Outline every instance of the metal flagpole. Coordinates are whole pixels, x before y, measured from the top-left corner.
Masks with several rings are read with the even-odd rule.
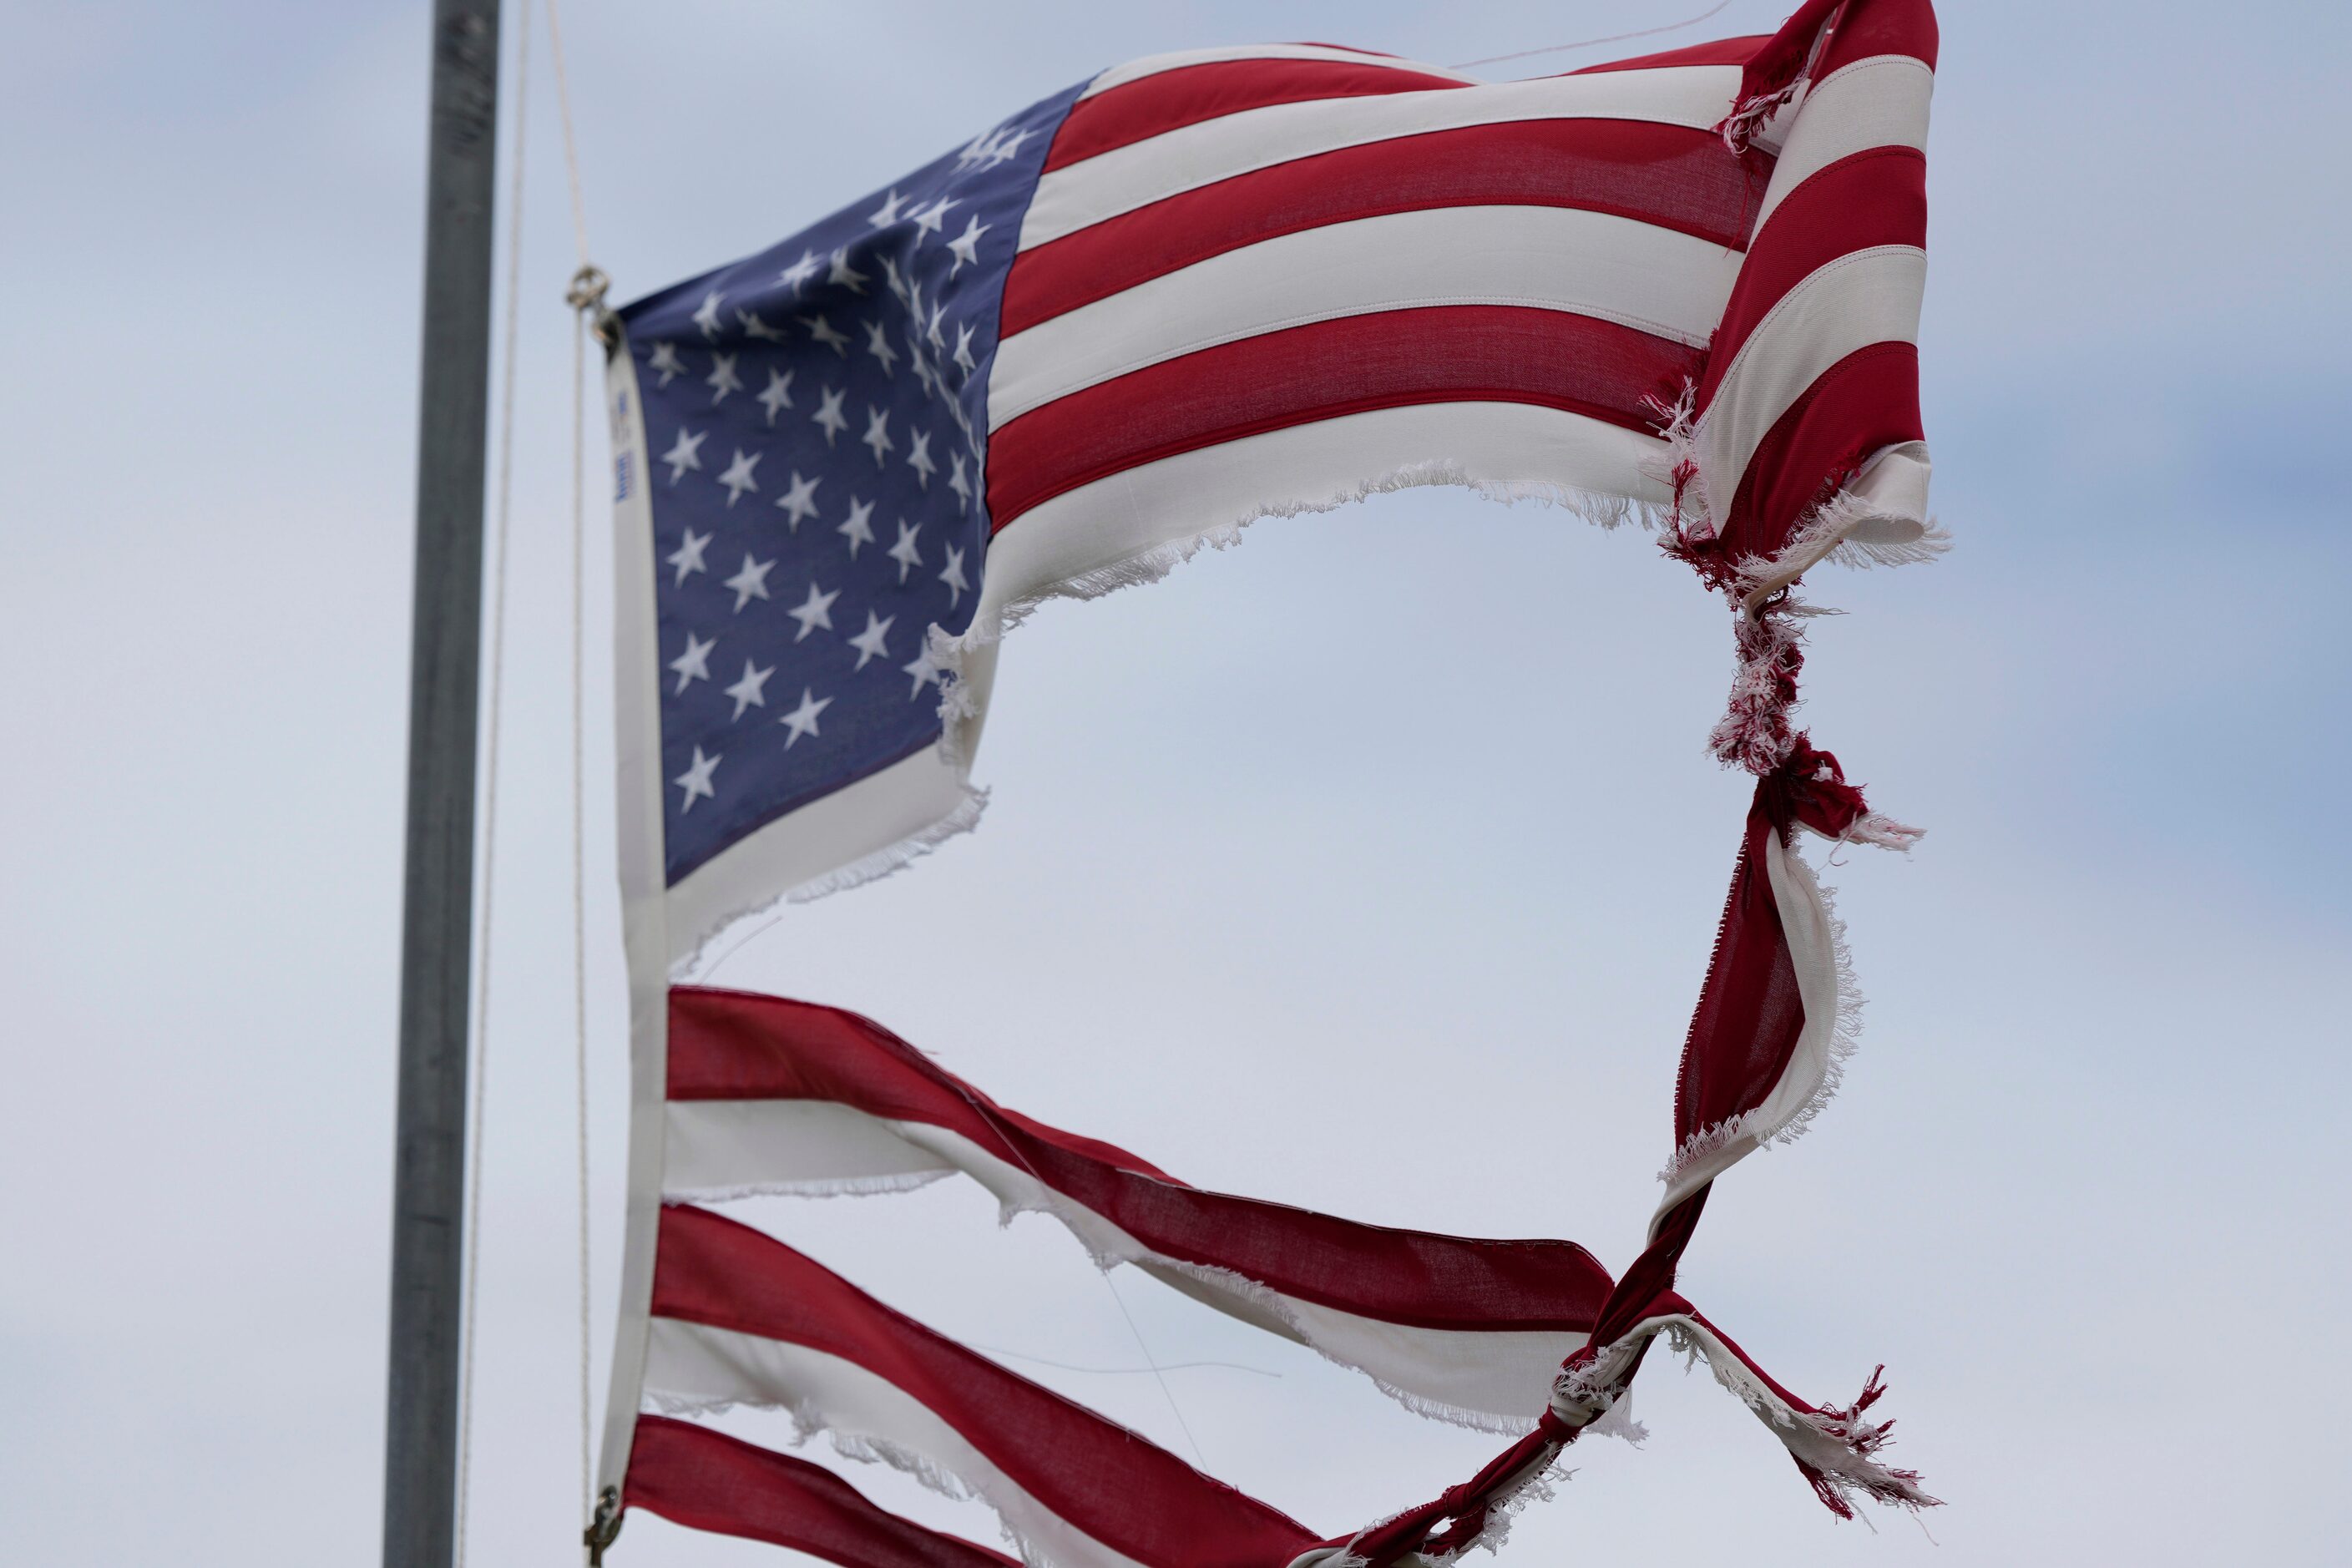
[[[383,1568],[448,1568],[453,1546],[462,1289],[464,1154],[486,442],[490,324],[499,0],[435,0],[422,363],[384,1499]]]

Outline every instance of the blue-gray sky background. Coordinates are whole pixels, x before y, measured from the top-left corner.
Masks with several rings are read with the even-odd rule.
[[[1846,1399],[1888,1363],[1902,1457],[1952,1504],[1839,1526],[1744,1412],[1668,1360],[1635,1400],[1646,1448],[1592,1442],[1504,1562],[2321,1563],[2340,1559],[2347,713],[2343,12],[2316,5],[1952,5],[1930,150],[1931,268],[1922,348],[1938,511],[1958,540],[1946,563],[1828,574],[1810,721],[1877,803],[1933,830],[1910,859],[1849,851],[1832,879],[1871,1002],[1864,1052],[1816,1131],[1722,1184],[1685,1289],[1795,1388]],[[0,1554],[14,1563],[360,1563],[377,1551],[425,61],[421,4],[15,6],[0,100]],[[1568,1235],[1621,1267],[1635,1250],[1664,1154],[1674,1058],[1733,855],[1741,782],[1701,750],[1730,668],[1724,616],[1639,533],[1417,491],[1255,528],[1164,584],[1041,615],[1007,648],[978,777],[996,792],[982,828],[910,873],[789,914],[717,977],[876,1015],[1003,1100],[1196,1181],[1370,1219],[1491,1235]],[[1097,68],[1206,42],[1325,37],[1445,63],[1675,20],[1695,2],[991,6],[572,0],[565,15],[595,257],[627,297],[760,247]],[[567,721],[569,326],[557,298],[572,264],[549,79],[534,80],[501,808],[473,1561],[576,1562]],[[1492,1447],[1129,1274],[1113,1281],[1167,1374],[1180,1427],[1108,1289],[1049,1222],[1000,1231],[977,1191],[749,1212],[887,1300],[983,1345],[1324,1530],[1344,1531],[1460,1479]],[[604,515],[591,506],[588,840],[600,1401],[616,1253],[625,1071],[607,826]],[[632,1518],[615,1568],[777,1563],[782,1554]],[[878,1498],[992,1542],[971,1509],[852,1467]],[[1664,44],[1777,24],[1758,0]],[[1562,68],[1649,45],[1549,57],[1496,71]]]

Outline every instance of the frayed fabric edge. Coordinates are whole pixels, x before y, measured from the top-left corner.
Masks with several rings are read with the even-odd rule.
[[[1537,1417],[1479,1410],[1403,1388],[1359,1362],[1341,1355],[1324,1343],[1287,1296],[1234,1271],[1171,1258],[1139,1246],[1110,1251],[1102,1250],[1062,1209],[1069,1201],[1040,1184],[1041,1192],[1053,1194],[1013,1205],[1001,1204],[1003,1224],[1024,1213],[1036,1213],[1055,1219],[1083,1247],[1097,1268],[1106,1273],[1121,1263],[1149,1272],[1160,1268],[1186,1276],[1211,1289],[1240,1297],[1284,1326],[1290,1337],[1332,1364],[1366,1377],[1385,1395],[1418,1416],[1495,1436],[1522,1437],[1537,1425]]]
[[[1849,949],[1845,924],[1836,912],[1834,895],[1802,856],[1790,850],[1784,858],[1793,879],[1818,901],[1822,911],[1835,977],[1836,1005],[1822,1075],[1800,1104],[1778,1122],[1767,1122],[1759,1107],[1691,1134],[1657,1175],[1671,1190],[1684,1184],[1695,1170],[1706,1167],[1710,1179],[1751,1150],[1791,1143],[1801,1138],[1842,1088],[1846,1066],[1858,1050],[1865,1000],[1859,988]]]
[[[1409,1552],[1393,1560],[1397,1568],[1451,1568],[1475,1549],[1498,1553],[1523,1510],[1532,1503],[1551,1501],[1557,1495],[1557,1488],[1574,1474],[1562,1465],[1567,1444],[1554,1441],[1539,1458],[1498,1488],[1485,1502],[1486,1517],[1474,1538],[1454,1550],[1439,1552]],[[1393,1514],[1375,1521],[1340,1545],[1322,1545],[1295,1558],[1286,1568],[1370,1568],[1369,1560],[1354,1548],[1368,1536],[1402,1516]]]
[[[1778,89],[1740,100],[1729,113],[1714,128],[1726,149],[1736,156],[1763,137],[1769,125],[1795,98],[1804,83],[1801,80]]]
[[[1834,844],[1859,843],[1889,849],[1900,853],[1906,853],[1927,836],[1927,829],[1902,823],[1885,814],[1874,811],[1864,814],[1843,836],[1829,841]]]
[[[1532,1419],[1479,1411],[1413,1393],[1397,1385],[1357,1363],[1345,1361],[1308,1338],[1305,1343],[1326,1360],[1366,1376],[1383,1394],[1412,1415],[1487,1435],[1517,1438],[1524,1436],[1538,1424]]]
[[[1687,549],[1710,542],[1717,532],[1698,449],[1696,382],[1685,379],[1678,395],[1671,402],[1653,395],[1643,400],[1656,422],[1666,452],[1640,464],[1643,474],[1668,489],[1672,499],[1663,516],[1663,525],[1675,545]]]
[[[1853,489],[1844,489],[1812,510],[1782,548],[1769,556],[1742,557],[1724,574],[1687,548],[1683,553],[1736,603],[1734,681],[1724,712],[1708,737],[1708,749],[1722,763],[1764,777],[1781,766],[1802,738],[1792,717],[1801,702],[1796,678],[1803,663],[1804,621],[1836,612],[1799,600],[1791,591],[1805,574],[1826,560],[1864,566],[1897,564],[1935,559],[1948,548],[1950,536],[1934,523],[1903,514]],[[1874,813],[1849,837],[1906,849],[1919,832]],[[1893,520],[1919,531],[1904,538],[1866,538],[1862,531]],[[1696,536],[1687,529],[1678,537],[1686,543]]]
[[[1059,1560],[1048,1556],[1017,1529],[991,1488],[951,1471],[926,1454],[892,1439],[835,1425],[812,1402],[709,1396],[684,1396],[648,1392],[647,1399],[661,1415],[673,1416],[716,1415],[739,1407],[783,1411],[794,1424],[794,1446],[803,1446],[821,1434],[838,1455],[851,1462],[883,1465],[909,1476],[927,1489],[955,1501],[980,1501],[993,1513],[1005,1541],[1030,1568],[1066,1568]]]
[[[1557,1496],[1557,1489],[1574,1473],[1564,1466],[1565,1447],[1556,1448],[1543,1464],[1489,1503],[1486,1523],[1464,1551],[1481,1549],[1498,1554],[1523,1512],[1532,1504],[1551,1502]],[[1457,1562],[1463,1552],[1455,1552],[1437,1562]]]
[[[1072,1210],[1100,1225],[1103,1217],[1039,1183],[1035,1191],[1010,1203],[998,1194],[1001,1226],[1026,1214],[1036,1214],[1056,1222],[1087,1253],[1091,1262],[1104,1273],[1123,1264],[1149,1272],[1160,1268],[1192,1279],[1211,1289],[1241,1298],[1282,1325],[1288,1336],[1331,1363],[1366,1377],[1385,1395],[1418,1416],[1494,1436],[1521,1437],[1536,1426],[1536,1416],[1482,1410],[1407,1389],[1328,1346],[1287,1296],[1233,1271],[1171,1258],[1137,1243],[1105,1248],[1089,1233],[1094,1227],[1075,1218]],[[961,1168],[866,1177],[771,1182],[665,1193],[665,1201],[707,1203],[769,1196],[829,1197],[882,1195],[914,1190],[951,1175],[972,1175]],[[1646,1435],[1636,1425],[1611,1433],[1638,1443]]]
[[[1887,1444],[1893,1422],[1871,1423],[1863,1416],[1884,1394],[1883,1366],[1876,1369],[1852,1406],[1798,1409],[1785,1403],[1720,1339],[1694,1320],[1676,1315],[1657,1326],[1688,1365],[1704,1359],[1718,1384],[1742,1401],[1788,1449],[1824,1504],[1842,1518],[1856,1518],[1853,1504],[1857,1495],[1914,1511],[1941,1504],[1921,1488],[1918,1472],[1885,1466],[1875,1457]]]
[[[1294,1340],[1330,1363],[1366,1377],[1383,1394],[1417,1416],[1493,1436],[1520,1438],[1536,1426],[1537,1417],[1479,1410],[1405,1389],[1357,1361],[1337,1353],[1315,1333],[1289,1299],[1271,1288],[1231,1271],[1192,1263],[1145,1251],[1132,1257],[1094,1258],[1097,1267],[1105,1270],[1121,1262],[1142,1269],[1148,1265],[1183,1274],[1207,1286],[1239,1296],[1282,1323]]]
[[[1645,1424],[1633,1416],[1631,1390],[1621,1392],[1597,1418],[1586,1424],[1583,1428],[1584,1436],[1615,1438],[1640,1448],[1649,1441],[1651,1434]]]
[[[1667,486],[1673,499],[1664,503],[1547,480],[1478,479],[1456,460],[1434,459],[1402,466],[1382,476],[1315,499],[1272,500],[1185,539],[1164,542],[1023,594],[953,635],[934,625],[926,648],[938,671],[942,733],[937,744],[940,762],[960,774],[968,773],[980,706],[967,679],[967,660],[1053,599],[1089,600],[1161,580],[1205,549],[1228,549],[1240,542],[1243,529],[1260,519],[1327,512],[1376,495],[1427,487],[1461,487],[1503,505],[1528,502],[1556,506],[1607,530],[1632,523],[1691,542],[1714,537],[1697,454],[1698,428],[1691,408],[1695,392],[1686,384],[1678,401],[1655,405],[1668,449],[1664,458],[1642,464],[1643,473]],[[1917,539],[1897,542],[1862,540],[1856,531],[1888,515],[1849,489],[1818,506],[1780,552],[1741,562],[1736,586],[1751,618],[1763,603],[1823,559],[1854,566],[1895,565],[1935,559],[1949,546],[1949,534],[1930,521]],[[673,980],[698,973],[711,952],[750,922],[772,917],[788,904],[805,902],[889,876],[977,826],[989,796],[966,781],[957,807],[914,834],[713,922],[688,955],[671,963]],[[1861,830],[1858,841],[1908,847]],[[1889,822],[1895,837],[1909,831]]]
[[[750,926],[779,917],[786,908],[880,879],[903,870],[951,839],[975,830],[988,804],[989,791],[962,783],[959,803],[945,815],[919,830],[829,872],[745,906],[709,925],[688,953],[672,962],[668,976],[673,983],[685,983],[701,974],[709,957],[720,950]]]
[[[1625,1378],[1643,1345],[1663,1335],[1689,1366],[1704,1359],[1717,1383],[1741,1401],[1780,1440],[1825,1505],[1843,1518],[1856,1518],[1852,1504],[1857,1494],[1914,1510],[1940,1504],[1921,1488],[1918,1473],[1882,1465],[1874,1456],[1886,1445],[1893,1422],[1871,1423],[1863,1416],[1884,1394],[1883,1367],[1874,1371],[1859,1398],[1849,1407],[1800,1408],[1788,1403],[1717,1333],[1694,1317],[1677,1313],[1645,1321],[1583,1364],[1564,1370],[1556,1385],[1552,1408],[1564,1421],[1597,1426],[1596,1409],[1605,1413],[1627,1396]]]
[[[1902,446],[1882,449],[1834,491],[1800,518],[1782,547],[1769,556],[1748,556],[1738,562],[1731,572],[1731,589],[1751,618],[1765,601],[1823,561],[1853,568],[1890,567],[1930,562],[1949,551],[1952,536],[1935,521],[1874,500],[1868,494],[1877,463],[1904,453]],[[1656,510],[1673,542],[1692,557],[1717,538],[1720,531],[1703,461],[1704,417],[1696,408],[1696,384],[1686,380],[1675,400],[1654,397],[1644,400],[1667,449],[1641,465],[1642,473],[1670,490],[1670,505]],[[1892,522],[1917,532],[1909,538],[1868,537],[1871,525]]]
[[[1835,896],[1802,856],[1791,850],[1784,858],[1790,874],[1819,904],[1823,914],[1835,978],[1836,1006],[1822,1075],[1801,1104],[1781,1123],[1760,1135],[1759,1146],[1791,1143],[1802,1136],[1843,1087],[1845,1068],[1859,1048],[1863,1014],[1867,1003],[1859,987],[1849,948],[1845,924],[1836,912]]]
[[[825,1435],[836,1453],[856,1463],[879,1463],[908,1475],[927,1489],[955,1500],[977,1500],[992,1511],[1003,1540],[1029,1568],[1064,1568],[1063,1561],[1048,1554],[1016,1526],[992,1488],[957,1475],[919,1451],[899,1443],[866,1434],[845,1432],[827,1427]]]
[[[942,1169],[858,1177],[769,1181],[718,1186],[665,1189],[662,1200],[665,1204],[715,1204],[766,1197],[826,1198],[884,1195],[913,1191],[961,1173]]]
[[[1475,477],[1457,460],[1433,459],[1402,466],[1375,479],[1314,499],[1295,498],[1257,503],[1241,514],[1186,538],[1167,541],[1024,593],[1007,602],[992,616],[977,616],[964,633],[951,635],[934,626],[928,650],[943,675],[941,713],[952,733],[959,721],[972,716],[970,699],[955,693],[962,682],[963,660],[971,651],[998,641],[1045,604],[1057,599],[1089,601],[1123,589],[1157,583],[1205,549],[1225,550],[1241,542],[1243,530],[1257,521],[1328,512],[1377,495],[1421,488],[1466,488],[1486,500],[1510,506],[1527,502],[1558,507],[1607,530],[1632,523],[1652,530],[1666,526],[1671,510],[1640,498],[1538,479],[1501,479]],[[944,754],[960,766],[967,760],[950,748]]]
[[[783,902],[803,903],[890,876],[932,852],[948,840],[976,829],[988,803],[988,791],[964,784],[961,801],[950,812],[921,830],[822,877],[802,883],[783,895]]]
[[[1824,561],[1854,568],[1890,567],[1931,562],[1949,552],[1951,534],[1933,520],[1897,516],[1849,488],[1842,488],[1801,520],[1780,549],[1769,557],[1748,556],[1738,562],[1735,582],[1745,612],[1753,616],[1766,601]],[[1919,529],[1917,536],[1900,540],[1871,539],[1858,536],[1868,526],[1892,519]]]

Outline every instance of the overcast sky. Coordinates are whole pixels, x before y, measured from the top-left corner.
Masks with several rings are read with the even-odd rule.
[[[1797,1147],[1748,1162],[1721,1185],[1684,1289],[1784,1380],[1815,1400],[1846,1400],[1884,1359],[1900,1459],[1952,1505],[1873,1532],[1826,1515],[1766,1433],[1704,1375],[1657,1358],[1635,1402],[1647,1446],[1582,1444],[1560,1497],[1526,1517],[1503,1560],[1762,1563],[2340,1562],[2346,1385],[2347,24],[2335,7],[1953,5],[1932,137],[1932,261],[1921,352],[1946,563],[1828,575],[1808,717],[1878,804],[1931,836],[1909,859],[1859,850],[1831,871],[1870,1002],[1864,1047],[1833,1107]],[[378,1546],[426,21],[424,5],[17,5],[0,99],[0,1555],[11,1563],[371,1562]],[[1703,744],[1731,652],[1725,616],[1640,534],[1419,490],[1252,531],[1151,590],[1041,614],[1007,645],[978,778],[995,804],[976,833],[909,874],[794,912],[726,960],[723,983],[839,1003],[877,1016],[1001,1100],[1200,1184],[1369,1219],[1635,1253],[1666,1145],[1673,1068],[1745,806]],[[573,0],[566,16],[593,247],[624,299],[767,245],[1103,65],[1213,42],[1327,38],[1445,63],[1677,20],[1697,1],[977,6]],[[569,942],[568,330],[560,290],[572,265],[548,78],[532,79],[519,448],[494,970],[474,1561],[573,1562],[576,1443]],[[1125,1273],[1107,1284],[1051,1222],[1000,1230],[978,1189],[746,1207],[744,1215],[924,1319],[1130,1424],[1322,1531],[1341,1531],[1461,1479],[1492,1439],[1430,1425],[1362,1381]],[[589,973],[600,1401],[616,1258],[626,1075],[609,847],[606,518],[592,512]],[[615,1568],[783,1561],[638,1514]],[[993,1525],[892,1475],[848,1466],[887,1504],[993,1542]],[[1782,0],[1742,0],[1675,42],[1777,24]],[[1642,43],[1494,68],[1566,68]]]

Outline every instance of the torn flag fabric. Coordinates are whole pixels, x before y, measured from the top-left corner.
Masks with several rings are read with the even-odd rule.
[[[1775,1431],[1828,1507],[1934,1500],[1879,1458],[1878,1384],[1843,1409],[1797,1400],[1673,1289],[1713,1180],[1751,1150],[1800,1133],[1835,1086],[1854,1026],[1841,934],[1799,834],[1907,848],[1917,832],[1880,815],[1791,719],[1804,650],[1797,581],[1824,562],[1896,564],[1934,554],[1915,348],[1925,272],[1925,142],[1937,34],[1927,0],[1809,0],[1780,31],[1513,83],[1320,44],[1220,48],[1157,57],[1104,72],[762,253],[646,297],[604,322],[615,458],[620,859],[632,994],[634,1099],[627,1253],[603,1476],[611,1499],[766,1540],[847,1531],[835,1562],[887,1563],[904,1524],[770,1456],[656,1414],[746,1399],[820,1410],[807,1339],[847,1329],[744,1316],[762,1278],[791,1276],[840,1308],[895,1426],[818,1421],[989,1496],[1043,1562],[1426,1563],[1495,1537],[1568,1445],[1610,1413],[1660,1335],[1702,1357]],[[1640,524],[1729,605],[1736,676],[1710,750],[1757,780],[1718,937],[1684,1047],[1662,1196],[1644,1251],[1619,1276],[1567,1241],[1491,1242],[1398,1232],[1191,1188],[1122,1152],[1005,1111],[852,1014],[681,986],[706,942],[748,914],[891,872],[977,821],[984,797],[970,782],[1003,634],[1036,603],[1148,582],[1249,522],[1432,483],[1559,505],[1605,525]],[[1106,1267],[1121,1262],[1367,1373],[1410,1405],[1514,1439],[1477,1477],[1384,1521],[1325,1539],[1170,1459],[1136,1497],[1213,1498],[1221,1546],[1187,1555],[1081,1484],[1095,1417],[979,1432],[962,1384],[1012,1376],[966,1352],[906,1350],[922,1331],[766,1238],[738,1237],[699,1206],[749,1191],[878,1191],[957,1173],[1062,1219]],[[742,1272],[698,1262],[688,1310],[676,1260],[716,1236]]]

